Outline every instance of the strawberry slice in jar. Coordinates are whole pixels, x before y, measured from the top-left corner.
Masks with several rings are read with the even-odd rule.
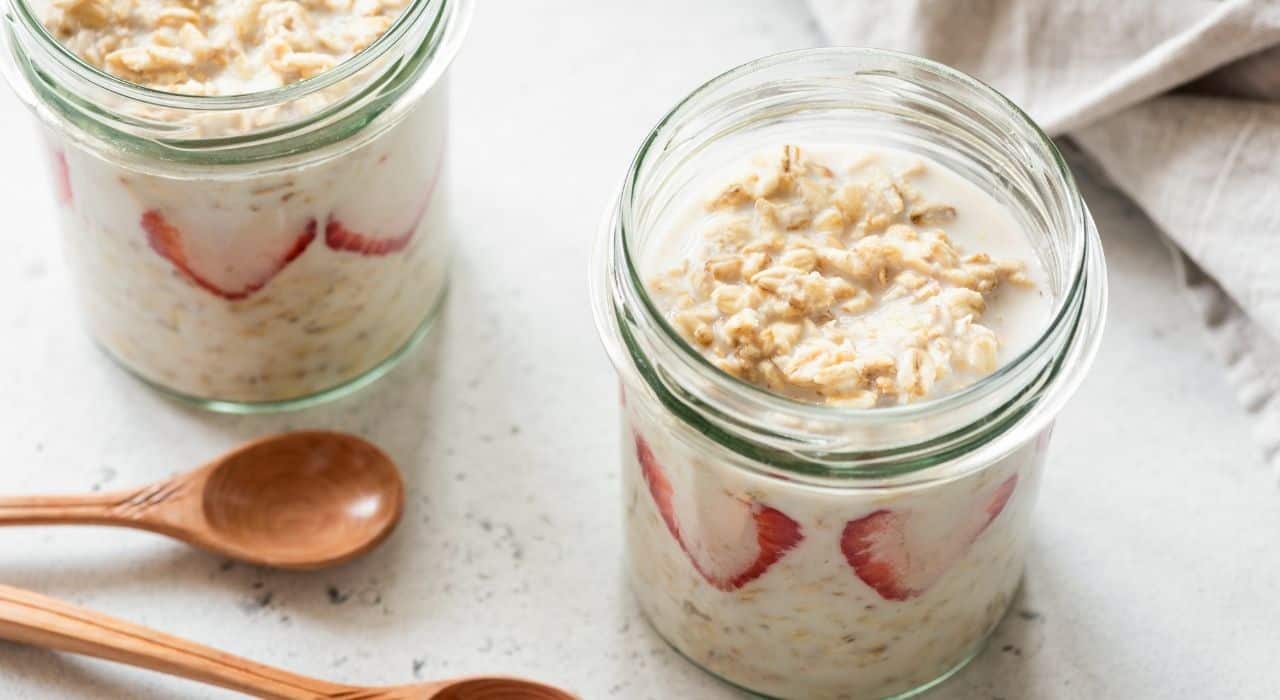
[[[705,471],[690,467],[684,468],[682,488],[676,489],[645,439],[637,435],[635,439],[637,459],[646,485],[657,509],[669,532],[687,556],[694,569],[714,588],[725,592],[737,590],[766,574],[770,568],[805,538],[800,525],[780,510],[744,495],[726,492],[721,485],[709,479]]]
[[[406,250],[428,219],[427,215],[436,197],[444,161],[444,141],[435,147],[404,151],[388,151],[371,160],[364,161],[358,172],[350,174],[369,184],[368,191],[339,203],[324,221],[324,243],[332,250],[371,256],[391,255]]]
[[[881,509],[846,523],[841,536],[841,552],[858,577],[886,600],[904,601],[924,594],[962,558],[979,537],[1005,509],[1017,486],[1018,477],[1014,474],[987,493],[960,507],[957,516],[892,509]]]
[[[176,270],[197,286],[218,297],[231,301],[242,300],[265,287],[290,264],[306,251],[316,237],[315,219],[280,220],[280,216],[239,214],[212,216],[207,212],[191,211],[165,212],[153,209],[143,213],[140,224],[153,251],[173,264]]]

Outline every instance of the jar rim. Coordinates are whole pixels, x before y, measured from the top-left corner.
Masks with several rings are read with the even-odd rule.
[[[1052,141],[1016,104],[982,81],[939,63],[901,52],[864,48],[840,47],[791,51],[760,58],[724,72],[699,86],[664,115],[641,143],[623,181],[599,246],[612,246],[616,267],[616,286],[628,288],[639,309],[626,309],[640,314],[658,330],[684,369],[695,373],[700,380],[718,382],[760,410],[802,419],[871,427],[889,425],[937,415],[987,399],[1018,377],[1026,377],[1034,365],[1045,362],[1045,353],[1055,341],[1061,343],[1065,328],[1069,334],[1060,350],[1066,352],[1080,325],[1076,322],[1084,312],[1085,295],[1093,296],[1092,314],[1101,315],[1099,303],[1105,306],[1105,274],[1101,272],[1101,251],[1092,222],[1066,162]],[[641,276],[629,232],[636,228],[635,202],[642,168],[668,128],[692,111],[700,98],[761,70],[827,57],[896,63],[952,81],[991,99],[1004,113],[1034,134],[1041,153],[1048,154],[1047,162],[1058,185],[1066,195],[1067,219],[1076,231],[1068,264],[1069,274],[1047,323],[1035,341],[991,374],[959,390],[928,400],[893,406],[866,408],[826,405],[784,396],[720,370],[672,327],[649,294]],[[1101,325],[1095,327],[1083,349],[1082,368],[1090,363],[1100,335]],[[597,300],[597,321],[604,333],[608,324],[625,334],[626,330],[611,321]],[[1083,372],[1077,371],[1069,386],[1058,392],[1069,395]],[[598,251],[596,266],[608,265],[605,251]],[[600,286],[593,284],[593,294],[601,294]],[[617,353],[609,349],[618,365]]]
[[[451,4],[451,0],[414,0],[397,17],[386,31],[367,47],[339,64],[313,77],[265,90],[228,95],[190,95],[150,87],[129,81],[88,63],[55,38],[43,24],[28,0],[7,0],[13,16],[28,31],[40,39],[59,63],[94,81],[100,87],[104,87],[121,96],[154,106],[185,110],[203,109],[218,110],[246,109],[267,106],[297,99],[334,85],[359,72],[389,50],[434,3],[437,17]],[[455,7],[459,0],[452,0]]]
[[[5,38],[9,55],[3,61],[9,82],[25,103],[38,111],[47,106],[61,119],[88,121],[126,149],[173,160],[202,162],[207,156],[219,163],[255,162],[317,149],[343,139],[362,129],[372,118],[362,114],[371,105],[384,109],[389,104],[381,98],[385,89],[408,90],[407,75],[413,76],[415,89],[424,90],[439,79],[455,57],[469,26],[474,0],[411,0],[388,29],[367,47],[332,68],[309,78],[266,90],[230,95],[187,95],[133,83],[86,62],[58,40],[45,27],[28,0],[7,0]],[[292,120],[276,122],[225,135],[181,135],[180,124],[142,119],[81,96],[87,91],[100,91],[136,108],[167,110],[192,116],[226,114],[266,109],[305,99],[356,78],[390,56],[395,58],[387,68],[320,109]],[[351,130],[329,137],[314,135],[334,123],[352,124]],[[399,58],[392,52],[417,34],[423,37]],[[49,69],[62,72],[63,81],[46,74]]]

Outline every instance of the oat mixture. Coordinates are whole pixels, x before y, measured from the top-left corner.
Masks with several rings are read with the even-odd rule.
[[[716,191],[706,204],[706,223],[700,241],[679,263],[650,279],[649,287],[673,326],[721,370],[786,396],[839,406],[867,407],[906,402],[953,391],[995,370],[1001,338],[981,321],[991,298],[1006,284],[1019,288],[1013,293],[1034,293],[1022,261],[994,259],[984,252],[963,250],[947,234],[948,226],[965,213],[953,202],[932,200],[912,185],[930,168],[920,160],[893,173],[872,154],[840,170],[793,144],[754,158],[744,174]]]
[[[312,166],[240,180],[178,178],[132,170],[64,143],[55,160],[64,164],[58,211],[66,251],[89,327],[102,347],[141,377],[188,397],[241,402],[286,401],[317,394],[365,375],[404,347],[441,302],[446,284],[449,241],[446,233],[447,201],[439,195],[444,163],[445,103],[441,95],[428,95],[399,123],[368,144]]]
[[[57,39],[90,64],[132,82],[157,89],[193,95],[231,95],[270,89],[309,78],[333,67],[370,45],[389,28],[409,0],[49,0],[43,16],[47,27]]]
[[[629,576],[641,609],[659,633],[685,656],[730,682],[770,697],[839,700],[892,697],[935,680],[973,654],[1002,617],[1017,592],[1029,539],[1031,510],[1048,441],[1036,439],[993,465],[959,479],[924,486],[849,494],[801,487],[756,475],[690,444],[680,433],[689,430],[664,416],[649,396],[634,391],[624,407],[624,504]],[[850,529],[882,526],[871,561],[859,561],[850,550]],[[760,528],[765,513],[773,526],[765,533]]]

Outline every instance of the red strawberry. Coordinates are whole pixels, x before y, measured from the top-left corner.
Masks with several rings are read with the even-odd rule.
[[[69,168],[65,153],[61,151],[56,151],[52,154],[55,180],[55,190],[57,202],[62,205],[70,205],[73,200],[73,193],[70,180]]]
[[[143,213],[140,226],[146,231],[148,243],[154,251],[169,261],[191,281],[202,288],[226,300],[241,300],[264,287],[283,269],[302,254],[316,237],[316,221],[308,221],[302,232],[293,237],[282,251],[274,255],[244,255],[239,265],[221,262],[227,258],[219,256],[229,251],[212,250],[204,251],[204,256],[194,254],[179,228],[173,225],[158,211],[152,210]],[[196,261],[207,258],[208,262],[202,266]],[[230,241],[214,242],[226,246]],[[200,272],[201,267],[212,272]]]
[[[644,478],[661,516],[672,535],[679,539],[678,528],[674,513],[673,497],[673,489],[663,470],[657,463],[655,456],[645,440],[637,434],[635,439],[638,458]]]
[[[381,238],[372,234],[358,232],[348,227],[331,214],[325,224],[325,241],[329,248],[334,250],[352,252],[368,256],[381,256],[401,251],[407,247],[417,230],[430,205],[440,175],[439,164],[443,163],[441,158],[421,205],[405,231],[393,237]]]
[[[758,503],[727,497],[721,502],[700,505],[711,506],[712,513],[707,513],[697,504],[689,505],[685,512],[696,519],[697,533],[691,536],[682,528],[676,514],[677,505],[674,491],[668,478],[644,439],[636,434],[635,443],[641,470],[652,497],[667,528],[701,576],[714,587],[722,591],[736,590],[761,576],[787,553],[801,542],[803,535],[799,524],[777,509]]]
[[[1000,484],[989,499],[985,508],[987,516],[986,521],[975,535],[975,539],[1003,510],[1012,496],[1017,484],[1017,475],[1015,474]]]
[[[964,523],[928,524],[901,512],[883,509],[847,523],[841,536],[841,548],[847,561],[859,578],[886,600],[901,601],[916,597],[926,591],[954,564],[1005,508],[1016,487],[1017,479],[1015,474],[1003,482],[971,512]]]
[[[331,249],[358,253],[369,256],[381,256],[401,251],[407,246],[414,234],[421,216],[417,217],[408,231],[394,238],[377,238],[352,231],[330,215],[325,228],[325,242]]]

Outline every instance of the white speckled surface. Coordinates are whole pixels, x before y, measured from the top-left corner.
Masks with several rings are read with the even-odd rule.
[[[341,681],[380,683],[488,671],[536,675],[594,698],[736,698],[668,650],[638,618],[620,579],[613,379],[590,322],[583,271],[601,210],[644,131],[679,97],[715,72],[761,54],[813,44],[818,40],[799,3],[781,0],[681,2],[666,0],[639,5],[568,0],[540,3],[481,0],[469,44],[455,67],[452,225],[459,243],[453,294],[440,332],[381,384],[355,397],[312,412],[265,418],[212,417],[168,403],[125,375],[97,352],[78,327],[53,231],[52,201],[26,114],[6,90],[0,100],[5,254],[0,256],[1,443],[6,450],[0,492],[123,488],[199,462],[242,439],[287,427],[332,426],[363,433],[383,444],[405,467],[412,495],[407,520],[387,545],[363,561],[327,573],[283,574],[234,565],[145,534],[106,530],[8,529],[0,532],[0,579],[271,663]],[[1143,216],[1086,178],[1085,191],[1104,234],[1113,283],[1109,332],[1093,374],[1061,419],[1051,456],[1023,598],[981,659],[929,697],[971,699],[1192,697],[1280,697],[1280,668],[1274,663],[1280,582],[1280,495],[1249,440],[1244,420],[1174,287],[1166,252]],[[0,698],[209,698],[230,696],[147,673],[0,643]]]

